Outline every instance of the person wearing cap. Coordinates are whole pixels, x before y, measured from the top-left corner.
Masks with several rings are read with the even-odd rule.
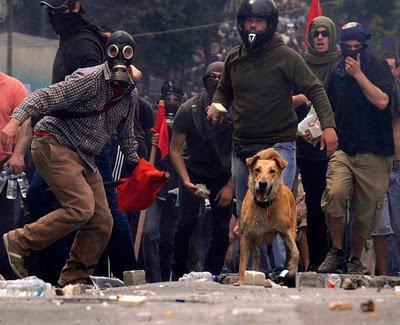
[[[233,184],[231,173],[232,119],[228,118],[223,124],[213,126],[206,118],[206,108],[210,105],[221,75],[224,64],[220,62],[215,62],[209,65],[203,80],[205,88],[202,92],[181,105],[174,120],[170,154],[172,162],[180,177],[179,192],[179,221],[177,230],[175,235],[173,272],[172,279],[176,280],[188,271],[189,249],[192,237],[198,223],[201,198],[195,194],[198,189],[198,184],[205,184],[210,193],[209,198],[212,216],[212,238],[207,256],[205,260],[204,270],[216,275],[220,274],[224,263],[226,253],[229,243],[229,223],[231,216],[231,205],[233,194]]]
[[[366,271],[360,259],[365,245],[365,241],[371,239],[371,235],[381,219],[383,203],[388,186],[389,175],[391,170],[394,152],[394,145],[390,107],[393,87],[393,79],[386,61],[371,54],[368,48],[367,40],[372,36],[366,32],[362,25],[356,22],[351,22],[341,27],[340,44],[342,54],[338,67],[331,76],[328,87],[328,94],[333,108],[334,108],[339,140],[339,145],[338,149],[331,158],[328,168],[326,186],[321,203],[325,215],[333,246],[317,271],[323,273],[332,273],[340,269],[347,269],[348,273],[363,275]],[[347,203],[351,188],[355,188],[350,199],[352,226],[350,259],[346,261],[343,243],[347,212]]]

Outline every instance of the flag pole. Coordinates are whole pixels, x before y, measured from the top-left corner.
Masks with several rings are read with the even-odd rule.
[[[140,211],[139,220],[136,233],[134,245],[134,251],[136,262],[138,259],[143,232],[147,209]],[[154,167],[156,157],[157,149],[157,145],[156,147],[153,143],[152,145],[149,159],[150,165],[151,163]],[[164,105],[164,101],[160,99],[159,105]],[[168,178],[169,174],[165,173],[166,177]]]

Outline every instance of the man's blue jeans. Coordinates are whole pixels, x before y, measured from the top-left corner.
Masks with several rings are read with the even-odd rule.
[[[247,183],[249,172],[248,166],[238,157],[235,150],[232,151],[232,172],[234,181],[237,204],[237,214],[239,217],[243,201],[248,188]],[[282,142],[275,145],[272,147],[289,163],[283,172],[283,183],[291,189],[295,180],[296,170],[296,147],[295,142]],[[286,257],[286,250],[282,239],[279,235],[273,242],[273,249],[275,264],[275,269],[279,270],[283,269]],[[260,269],[266,272],[270,271],[268,261],[266,258],[266,247],[261,248],[260,265]]]

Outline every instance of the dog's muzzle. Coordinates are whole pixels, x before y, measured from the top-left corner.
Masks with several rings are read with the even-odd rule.
[[[271,205],[274,199],[270,199],[269,196],[271,194],[272,188],[272,184],[269,186],[268,182],[265,182],[261,181],[258,183],[258,187],[255,192],[254,198],[254,202],[255,202],[257,206],[259,206],[263,208],[267,207]]]

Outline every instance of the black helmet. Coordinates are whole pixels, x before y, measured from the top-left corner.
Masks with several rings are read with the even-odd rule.
[[[183,86],[181,82],[173,80],[167,80],[169,81],[165,81],[163,85],[162,84],[161,93],[162,97],[164,97],[168,94],[174,94],[181,98],[183,97]]]
[[[274,1],[272,0],[244,0],[238,11],[237,18],[237,24],[240,35],[246,47],[249,51],[253,51],[258,48],[263,46],[272,39],[277,28],[278,22],[278,10]],[[244,28],[245,20],[252,17],[259,18],[266,20],[268,25],[266,31],[261,32],[253,30],[247,32]]]

